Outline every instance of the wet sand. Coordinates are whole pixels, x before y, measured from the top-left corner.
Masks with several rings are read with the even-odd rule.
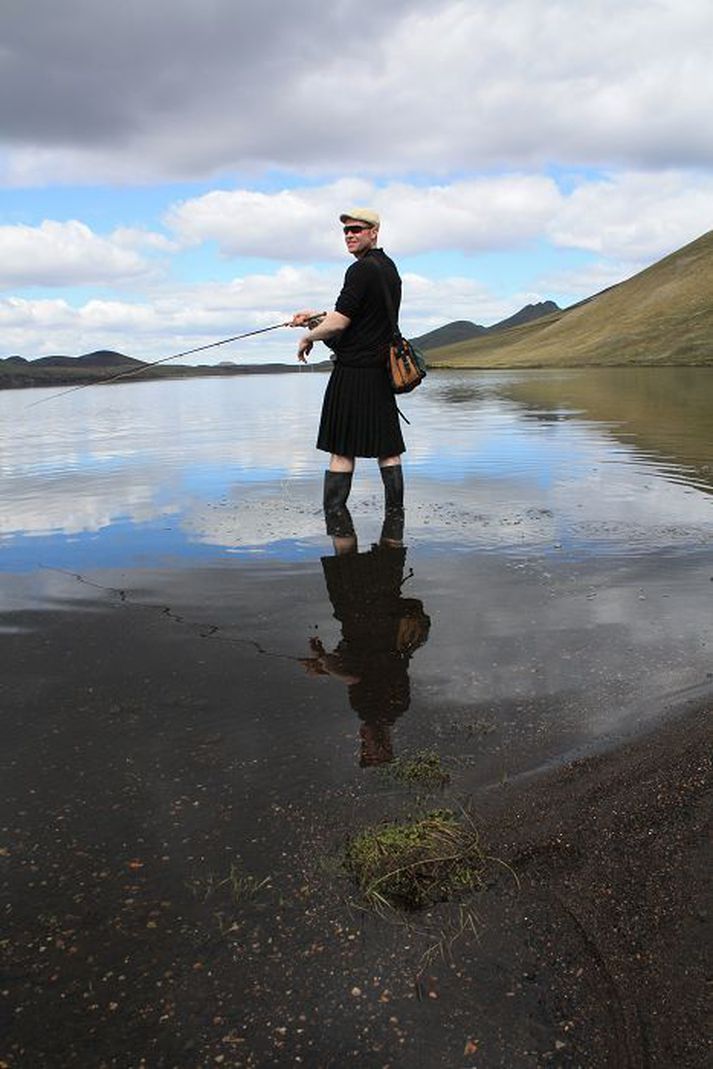
[[[334,628],[319,561],[309,568],[274,565],[249,581],[240,570],[177,574],[166,581],[173,596],[161,599],[156,575],[132,573],[125,588],[115,578],[62,576],[34,602],[25,588],[1,618],[4,636],[1,858],[4,900],[1,1064],[14,1067],[401,1066],[443,1067],[608,1066],[702,1067],[710,1063],[710,937],[711,723],[707,705],[694,690],[669,701],[666,715],[585,747],[573,735],[570,756],[548,734],[549,702],[521,704],[501,703],[497,716],[452,702],[444,717],[441,690],[424,685],[388,727],[399,751],[415,740],[438,741],[453,776],[447,791],[424,798],[390,780],[381,768],[363,767],[365,716],[346,702],[343,681],[310,678],[299,661],[308,655],[307,636]],[[490,856],[483,890],[468,900],[409,916],[380,918],[362,910],[339,861],[346,837],[368,823],[434,806],[469,806]],[[425,606],[437,622],[435,593]]]
[[[538,956],[556,969],[558,994],[570,1023],[562,1025],[561,1065],[702,1066],[710,1064],[713,1051],[711,969],[711,879],[710,846],[713,823],[712,711],[705,708],[683,713],[661,728],[613,751],[569,764],[538,782],[481,803],[480,811],[495,841],[521,877],[523,898],[516,899],[517,915],[526,915],[540,948]]]

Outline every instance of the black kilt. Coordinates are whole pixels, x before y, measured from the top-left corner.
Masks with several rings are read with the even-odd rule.
[[[382,365],[378,367],[356,367],[336,363],[331,373],[324,396],[317,445],[317,449],[348,457],[382,457],[399,455],[405,451],[395,399],[386,368]]]

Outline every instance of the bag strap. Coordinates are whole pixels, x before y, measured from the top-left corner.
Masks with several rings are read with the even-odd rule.
[[[373,264],[378,274],[383,294],[387,312],[392,330],[394,339],[400,340],[402,336],[400,331],[392,297],[388,287],[384,273],[377,258],[368,256],[365,259]]]
[[[386,282],[385,276],[379,264],[378,260],[372,257],[367,257],[367,261],[372,263],[378,272],[388,316],[392,327],[393,335],[395,340],[401,340],[402,336],[399,328],[392,298]],[[398,413],[404,422],[410,425],[410,421],[399,408],[397,404],[396,408]]]

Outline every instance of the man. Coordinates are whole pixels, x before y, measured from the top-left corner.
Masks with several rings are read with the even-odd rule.
[[[385,492],[386,517],[383,538],[398,542],[403,532],[403,480],[400,456],[405,450],[394,396],[387,371],[388,350],[398,318],[402,284],[395,265],[378,245],[380,219],[376,212],[368,208],[354,208],[341,214],[346,246],[357,262],[349,266],[334,310],[323,315],[308,310],[295,314],[291,326],[311,326],[299,342],[297,359],[305,363],[315,341],[325,341],[334,352],[334,365],[324,398],[316,447],[331,454],[324,482],[324,506],[328,532],[334,534],[350,523],[346,503],[350,492],[356,457],[377,457]]]

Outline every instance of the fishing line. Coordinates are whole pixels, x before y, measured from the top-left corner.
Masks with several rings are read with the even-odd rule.
[[[289,321],[254,330],[232,337],[181,352],[149,362],[141,362],[140,366],[120,372],[106,379],[77,385],[31,403],[25,407],[30,408],[82,389],[97,385],[104,385],[139,374],[149,368],[182,357],[249,337],[291,325]]]

